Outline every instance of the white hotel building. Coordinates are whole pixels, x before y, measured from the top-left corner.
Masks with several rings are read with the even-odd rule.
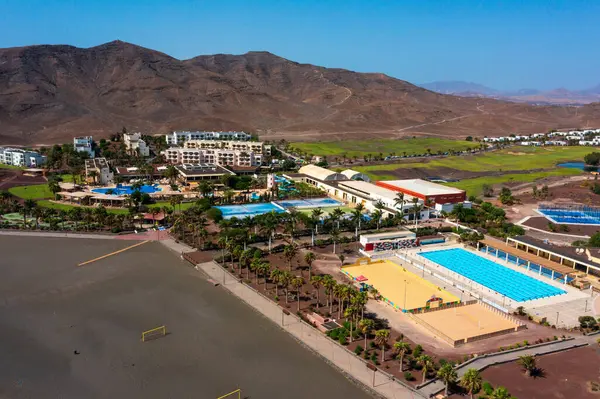
[[[239,141],[249,141],[253,137],[249,134],[244,132],[216,132],[194,131],[193,132],[187,131],[176,131],[169,134],[165,135],[166,143],[169,145],[181,145],[185,142],[192,140],[216,140]]]
[[[6,147],[0,147],[0,163],[14,166],[25,167],[38,167],[44,164],[46,160],[46,156],[41,155],[38,152]]]
[[[263,163],[264,155],[270,154],[270,146],[266,146],[261,142],[218,141],[206,140],[192,140],[184,142],[183,147],[172,147],[162,152],[168,162],[175,164],[199,164],[203,163],[220,165],[221,166],[244,167],[258,167]]]

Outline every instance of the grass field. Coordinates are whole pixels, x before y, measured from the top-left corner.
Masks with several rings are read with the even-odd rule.
[[[37,202],[38,206],[47,208],[63,210],[68,211],[72,209],[78,207],[76,206],[59,203],[55,203],[48,200],[41,200]],[[117,209],[107,208],[107,213],[118,214],[127,214],[129,210],[125,209]],[[93,209],[95,208],[89,207]]]
[[[9,188],[8,191],[13,195],[23,199],[43,199],[52,198],[53,194],[49,189],[47,184],[35,184],[37,185],[22,186],[18,186]]]
[[[16,166],[4,164],[0,164],[0,169],[25,169],[22,167]]]
[[[523,183],[532,182],[551,176],[568,176],[580,174],[581,172],[575,169],[561,168],[553,171],[513,174],[507,174],[500,176],[488,176],[462,180],[458,182],[446,183],[445,185],[465,190],[468,195],[481,195],[484,184],[492,185],[517,182]]]
[[[446,152],[452,150],[458,151],[477,147],[479,143],[464,141],[430,138],[415,138],[413,139],[403,139],[395,140],[385,139],[363,140],[350,140],[330,142],[323,142],[291,143],[291,147],[316,155],[325,156],[340,156],[345,153],[347,157],[355,157],[362,158],[365,154],[378,155],[380,152],[383,156],[387,156],[393,153],[399,156],[403,155],[424,154],[428,148],[434,154],[439,151]]]

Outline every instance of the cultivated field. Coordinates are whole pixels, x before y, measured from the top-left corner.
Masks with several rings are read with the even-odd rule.
[[[0,247],[3,258],[0,269],[0,396],[14,398],[213,398],[238,388],[243,388],[243,398],[365,398],[370,397],[321,360],[221,288],[210,285],[194,270],[157,242],[147,243],[116,255],[81,267],[76,264],[131,245],[131,241],[17,237],[1,236]],[[165,324],[169,335],[143,344],[140,340],[141,331]]]
[[[311,142],[291,143],[291,147],[315,155],[324,156],[339,157],[341,158],[344,153],[349,159],[355,156],[361,159],[367,154],[388,156],[392,154],[399,156],[405,155],[424,154],[429,149],[432,154],[451,151],[462,151],[468,148],[477,148],[479,143],[466,141],[437,138],[410,138],[393,140],[387,139],[357,140],[350,140],[323,142]]]

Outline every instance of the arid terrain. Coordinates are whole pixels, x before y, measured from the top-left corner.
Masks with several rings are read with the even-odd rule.
[[[252,52],[242,55],[205,55],[181,61],[162,53],[119,41],[90,48],[80,48],[64,45],[46,45],[0,49],[0,144],[33,145],[56,143],[84,133],[99,137],[106,136],[124,127],[152,134],[165,133],[173,129],[244,130],[259,133],[263,139],[326,140],[372,137],[397,137],[423,135],[455,137],[497,135],[513,132],[538,132],[553,128],[567,128],[600,125],[600,103],[579,107],[533,106],[488,99],[460,97],[435,93],[380,73],[360,73],[293,62],[267,52]]]

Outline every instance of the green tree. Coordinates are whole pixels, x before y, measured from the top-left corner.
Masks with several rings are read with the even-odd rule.
[[[308,251],[310,252],[306,252],[304,256],[304,259],[308,266],[308,271],[309,273],[308,278],[310,282],[312,275],[312,264],[316,259],[316,255],[312,252]]]
[[[172,165],[169,165],[163,173],[163,177],[167,178],[169,180],[169,184],[172,185],[176,182],[175,181],[179,175],[179,173],[176,167]]]
[[[290,273],[292,270],[292,261],[297,254],[297,247],[294,245],[285,245],[283,253],[288,265]]]
[[[421,355],[417,360],[418,364],[420,364],[422,368],[423,376],[422,383],[425,383],[427,376],[428,372],[432,370],[434,366],[431,357],[427,355]]]
[[[402,372],[403,370],[403,363],[404,357],[410,350],[410,346],[407,342],[401,341],[397,342],[395,342],[393,346],[395,354],[396,352],[398,357],[399,363],[399,371]]]
[[[590,238],[588,242],[588,246],[596,248],[596,247],[600,247],[600,232],[595,232]]]
[[[523,355],[525,356],[520,356],[517,362],[522,368],[527,376],[531,376],[532,374],[536,369],[537,368],[536,363],[535,357],[530,355]]]
[[[381,330],[376,331],[374,340],[375,344],[381,347],[381,348],[382,360],[381,358],[382,364],[385,360],[385,348],[387,344],[390,337],[390,331],[385,329],[381,329]]]
[[[365,350],[367,347],[367,341],[368,337],[375,327],[375,321],[371,319],[364,318],[359,322],[358,327],[359,331],[360,330],[364,337],[364,344]]]
[[[37,203],[34,200],[30,199],[26,199],[23,204],[23,209],[22,207],[23,215],[23,228],[27,228],[27,221],[26,219],[28,214],[32,214],[34,209],[37,207]]]
[[[585,155],[584,160],[585,164],[589,165],[596,166],[600,165],[600,152],[592,152],[592,153]]]
[[[482,378],[480,373],[478,369],[473,368],[469,368],[463,375],[460,381],[460,385],[465,389],[466,389],[469,394],[471,399],[473,399],[473,395],[481,390],[482,386]]]
[[[445,397],[448,397],[449,384],[453,384],[458,380],[458,376],[456,371],[450,363],[446,363],[440,367],[437,373],[438,378],[444,382],[445,386]]]
[[[492,393],[489,397],[491,399],[511,399],[511,396],[506,388],[502,387],[497,387]]]
[[[320,304],[320,300],[319,295],[321,285],[322,287],[323,281],[323,277],[318,275],[314,275],[316,276],[312,276],[309,280],[311,284],[315,289],[316,295],[316,308],[319,309]]]

